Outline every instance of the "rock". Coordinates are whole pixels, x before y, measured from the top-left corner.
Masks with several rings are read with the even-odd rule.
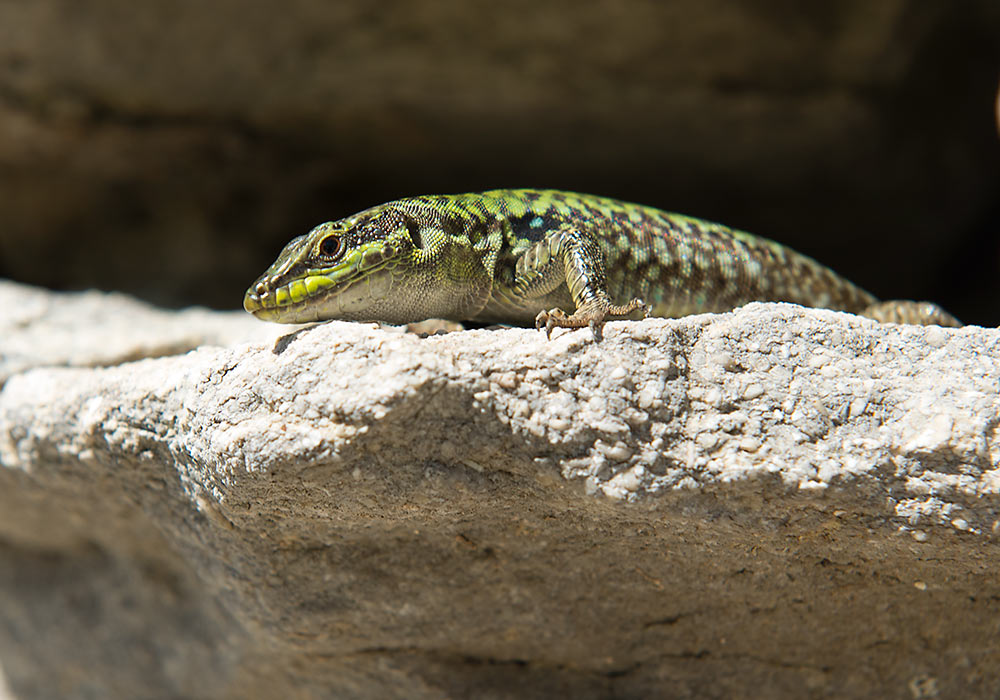
[[[289,332],[287,327],[254,323],[244,312],[222,313],[196,308],[175,312],[161,310],[121,294],[96,292],[56,293],[0,279],[0,307],[5,311],[0,318],[0,335],[3,351],[0,355],[0,385],[12,375],[32,367],[45,366],[106,366],[143,358],[179,354],[205,344],[222,344],[254,339],[265,340]]]
[[[987,697],[1000,690],[994,655],[998,568],[1000,331],[879,325],[850,315],[780,304],[753,304],[728,314],[609,324],[599,345],[586,330],[545,335],[526,329],[477,330],[424,337],[348,322],[288,329],[203,311],[169,314],[113,296],[62,297],[5,285],[0,292],[34,296],[39,310],[23,330],[7,325],[0,350],[15,357],[0,397],[0,659],[13,697],[393,698],[512,697],[705,696],[924,696]],[[79,348],[99,348],[110,317],[138,334],[104,355],[40,354],[32,364],[20,348],[54,320]],[[187,319],[215,316],[215,334],[192,330]],[[218,343],[167,356],[163,348],[187,349],[200,332]],[[93,310],[76,318],[67,303]]]

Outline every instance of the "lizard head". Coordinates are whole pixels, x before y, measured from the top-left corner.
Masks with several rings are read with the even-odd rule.
[[[244,297],[244,308],[259,319],[287,323],[300,323],[331,319],[358,320],[392,320],[392,288],[402,272],[419,262],[419,222],[396,207],[384,205],[338,221],[324,223],[287,244],[274,262],[247,290]],[[397,322],[408,322],[410,318],[399,318]]]

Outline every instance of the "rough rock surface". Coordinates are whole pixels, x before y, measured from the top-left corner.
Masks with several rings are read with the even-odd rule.
[[[124,295],[92,291],[79,293],[57,293],[0,280],[0,386],[12,375],[33,367],[48,366],[106,366],[144,358],[183,353],[204,344],[222,344],[255,339],[263,341],[289,331],[278,326],[249,323],[246,313],[223,313],[194,308],[178,312],[161,310]]]
[[[157,354],[192,343],[186,320],[116,298],[60,296],[4,284],[0,309],[34,298],[40,311],[4,328],[0,348],[8,377],[0,395],[0,659],[12,697],[386,698],[455,697],[993,697],[1000,691],[1000,572],[996,538],[1000,508],[1000,331],[883,326],[850,315],[757,303],[731,313],[609,325],[599,345],[586,330],[558,333],[550,342],[532,329],[481,330],[422,337],[355,323],[283,328],[219,314],[213,342],[190,352],[114,364],[114,354],[95,351],[112,328],[159,329],[160,339],[133,343]],[[41,326],[55,320],[81,353],[25,355],[25,339],[42,343]]]

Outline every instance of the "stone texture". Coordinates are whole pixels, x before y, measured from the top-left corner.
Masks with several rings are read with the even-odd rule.
[[[748,697],[991,697],[1000,692],[997,543],[1000,475],[1000,331],[882,326],[850,315],[756,303],[729,314],[610,324],[600,345],[585,331],[559,333],[550,342],[531,329],[490,329],[423,337],[356,323],[283,328],[221,315],[211,342],[189,352],[116,364],[110,352],[95,362],[40,354],[31,369],[18,359],[0,393],[0,659],[13,697],[399,697],[649,697],[658,695]],[[25,334],[54,314],[83,349],[99,346],[101,296],[51,296],[48,313],[33,314]],[[184,348],[197,335],[158,311],[111,296],[106,314],[136,329],[159,327],[160,341],[136,341],[133,347]],[[0,306],[39,297],[39,291],[4,284]],[[0,337],[0,354],[21,343],[16,328]],[[74,306],[92,310],[72,325]]]
[[[266,340],[288,332],[288,327],[248,323],[246,313],[223,313],[194,308],[178,312],[161,310],[124,295],[95,292],[57,293],[0,280],[0,336],[3,340],[0,356],[0,385],[14,374],[37,366],[106,366],[143,358],[179,354],[205,344],[222,344],[255,339]]]
[[[403,195],[515,186],[551,186],[615,196],[718,220],[788,242],[841,269],[880,296],[934,298],[966,320],[1000,324],[995,239],[1000,163],[992,106],[1000,51],[1000,4],[993,0],[955,2],[708,0],[469,3],[418,0],[375,11],[367,0],[215,0],[145,0],[140,11],[128,0],[0,0],[0,181],[0,275],[49,287],[118,289],[165,303],[238,308],[242,290],[289,239],[319,223]]]

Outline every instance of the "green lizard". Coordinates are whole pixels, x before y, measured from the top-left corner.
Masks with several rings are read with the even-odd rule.
[[[292,240],[268,269],[246,292],[243,308],[263,320],[296,323],[334,319],[407,323],[433,318],[536,326],[551,334],[554,327],[590,327],[598,339],[605,321],[635,317],[643,313],[667,317],[728,310],[751,301],[782,301],[859,313],[885,322],[960,325],[958,321],[933,303],[905,301],[882,302],[812,259],[769,240],[706,221],[602,197],[549,190],[518,189],[465,194],[412,197],[380,205],[338,221],[325,223]]]

